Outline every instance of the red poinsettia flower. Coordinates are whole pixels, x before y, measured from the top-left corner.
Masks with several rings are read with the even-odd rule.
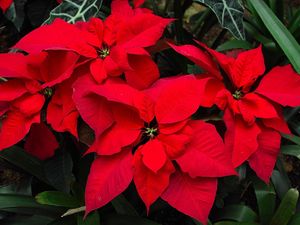
[[[43,123],[34,123],[31,127],[29,134],[26,139],[24,146],[25,151],[26,151],[30,154],[35,156],[41,160],[44,160],[53,156],[55,152],[55,151],[59,146],[59,145],[55,137],[48,127]]]
[[[213,203],[217,186],[217,177],[235,174],[230,161],[230,155],[226,153],[222,140],[213,126],[202,121],[193,121],[189,118],[198,108],[201,103],[202,91],[202,83],[198,83],[194,76],[183,76],[157,80],[150,88],[143,91],[139,91],[131,87],[119,79],[111,79],[101,85],[97,85],[87,77],[78,80],[74,86],[74,99],[83,119],[95,130],[96,140],[88,152],[95,151],[99,155],[92,165],[86,189],[86,201],[87,213],[104,205],[126,189],[133,178],[139,194],[149,210],[150,205],[160,197],[179,210],[205,223]],[[180,170],[173,165],[174,160],[180,166]]]
[[[68,131],[77,136],[76,128],[78,113],[74,116],[71,112],[70,108],[76,109],[74,104],[71,98],[72,94],[72,90],[70,85],[64,86],[65,90],[65,94],[69,91],[70,100],[64,101],[69,98],[67,96],[61,99],[57,99],[55,92],[53,89],[56,85],[63,85],[70,78],[79,57],[75,52],[55,50],[57,51],[47,51],[34,54],[25,55],[18,53],[12,53],[0,54],[0,75],[4,78],[0,85],[0,92],[3,94],[0,96],[1,108],[0,150],[9,147],[17,143],[24,138],[29,131],[33,123],[40,123],[40,113],[46,99],[54,94],[53,99],[54,103],[49,103],[47,118],[49,123],[58,131]],[[58,102],[63,102],[67,109],[65,113],[56,114],[50,113]],[[56,144],[51,145],[45,145],[54,151]],[[38,128],[34,127],[31,132],[35,133]],[[36,147],[36,145],[30,144],[26,145]],[[48,157],[50,151],[49,149],[46,157]],[[42,154],[36,156],[43,158]],[[64,123],[60,121],[68,121],[68,123]],[[60,94],[60,88],[57,93]],[[30,151],[35,152],[32,148]],[[73,125],[69,126],[70,122]],[[32,138],[29,135],[29,140]]]
[[[294,71],[290,65],[274,67],[271,71],[264,75],[265,69],[264,60],[261,47],[251,50],[239,53],[236,58],[231,57],[210,49],[203,44],[198,43],[208,51],[206,52],[192,45],[178,46],[170,45],[176,51],[184,55],[205,70],[205,73],[198,78],[206,82],[206,106],[211,106],[215,104],[221,109],[225,111],[224,120],[227,127],[227,131],[225,137],[225,141],[228,151],[232,151],[232,161],[235,167],[248,160],[250,165],[261,179],[268,182],[276,161],[280,146],[280,136],[278,132],[289,133],[289,130],[283,118],[280,105],[294,107],[300,105],[300,76]],[[215,60],[226,74],[222,77]]]
[[[90,71],[93,78],[99,83],[103,82],[108,77],[121,76],[124,72],[126,80],[129,84],[137,88],[142,89],[151,85],[159,76],[159,72],[157,66],[152,60],[150,55],[145,48],[154,45],[161,36],[166,26],[172,20],[162,18],[153,14],[150,10],[130,7],[128,0],[116,0],[112,2],[111,10],[111,14],[104,22],[98,18],[93,18],[88,22],[79,22],[74,25],[69,24],[59,19],[55,20],[53,24],[44,26],[35,30],[23,38],[15,47],[30,53],[50,48],[53,49],[57,48],[70,49],[87,58],[90,59]],[[135,1],[135,6],[139,6],[143,1]]]
[[[5,12],[7,11],[7,10],[13,2],[13,0],[0,0],[0,7],[4,13]]]

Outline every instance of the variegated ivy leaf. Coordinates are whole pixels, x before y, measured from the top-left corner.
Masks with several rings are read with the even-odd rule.
[[[70,23],[74,23],[77,21],[86,21],[90,18],[97,15],[99,12],[102,6],[103,0],[62,0],[64,1],[50,12],[50,17],[43,23],[47,24],[51,23],[56,18],[60,18]]]
[[[229,30],[236,38],[241,39],[245,39],[245,36],[243,24],[243,19],[244,11],[242,6],[239,1],[240,0],[193,0],[196,2],[202,3],[208,6],[216,15],[218,19],[220,24],[225,28]]]

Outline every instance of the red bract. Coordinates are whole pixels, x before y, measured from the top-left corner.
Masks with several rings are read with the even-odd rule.
[[[12,4],[13,0],[0,0],[0,7],[4,13],[5,11],[6,13],[6,11],[10,6]]]
[[[225,135],[225,143],[228,151],[232,152],[232,161],[235,167],[248,160],[250,165],[261,179],[268,182],[278,154],[280,146],[280,137],[277,132],[290,133],[282,115],[280,105],[285,106],[300,106],[300,76],[294,71],[290,65],[280,67],[276,67],[264,75],[265,67],[261,47],[251,50],[239,53],[236,58],[231,57],[210,49],[203,44],[199,43],[207,51],[204,51],[192,45],[178,46],[170,45],[176,51],[184,55],[206,71],[206,74],[200,75],[199,79],[206,83],[205,98],[206,96],[205,105],[209,107],[215,104],[221,109],[225,111],[224,120],[227,127],[227,131]],[[222,79],[217,65],[214,60],[216,60],[225,73],[224,79]],[[268,133],[272,138],[266,138]],[[262,76],[260,83],[258,78]]]
[[[1,150],[11,146],[22,140],[29,131],[32,124],[36,123],[40,123],[40,113],[45,101],[45,99],[53,95],[53,103],[51,99],[48,109],[50,113],[47,113],[48,122],[58,131],[69,131],[76,136],[77,135],[76,128],[78,113],[70,118],[71,108],[76,110],[73,102],[71,98],[72,94],[71,85],[64,85],[69,80],[79,57],[75,52],[57,50],[55,51],[47,51],[34,54],[25,55],[18,53],[14,53],[0,54],[0,75],[6,79],[0,83],[0,100],[3,104],[1,111],[1,115],[0,146]],[[54,115],[51,111],[54,107],[53,105],[60,101],[64,101],[64,108],[68,108],[62,113]],[[58,100],[54,90],[57,85],[63,85],[64,93],[70,95]],[[36,145],[28,144],[26,148],[29,152],[36,153]],[[50,150],[36,155],[40,158],[46,158],[50,156]],[[54,152],[54,143],[52,146],[47,144],[50,149]],[[59,86],[57,95],[61,92]],[[33,133],[34,131],[39,128],[33,128]],[[70,122],[63,122],[68,119]],[[30,141],[33,136],[29,136]],[[71,122],[72,126],[68,126]],[[60,123],[57,121],[64,121]]]
[[[93,164],[87,184],[86,199],[87,213],[104,205],[123,191],[128,185],[128,179],[132,176],[138,192],[148,210],[151,204],[161,196],[175,208],[205,223],[214,199],[217,182],[216,177],[225,176],[235,174],[230,162],[229,154],[225,153],[223,142],[213,126],[202,121],[193,121],[189,118],[200,107],[204,87],[202,82],[198,82],[194,76],[183,76],[161,79],[154,83],[150,88],[143,91],[139,91],[131,87],[120,79],[111,79],[99,86],[88,77],[83,77],[74,84],[74,99],[83,118],[95,131],[96,140],[89,150],[98,153],[98,159]],[[192,204],[188,203],[192,193],[199,189],[199,186],[203,186],[202,192],[198,193],[196,201]],[[170,177],[175,171],[188,179],[182,183],[181,176],[172,176],[172,182],[169,181]],[[133,154],[133,162],[129,161],[125,164],[125,159]],[[179,194],[174,194],[173,182]],[[121,167],[125,167],[127,172],[123,174]],[[181,169],[174,167],[175,160]],[[106,163],[97,163],[105,159]],[[121,186],[112,185],[121,182]],[[97,188],[97,192],[87,190],[93,190]],[[203,206],[202,201],[207,203]],[[201,163],[201,167],[197,166]]]
[[[44,160],[53,156],[55,151],[59,146],[58,142],[53,134],[45,124],[41,123],[40,124],[34,123],[31,127],[29,134],[24,145],[24,149],[29,153],[35,156],[41,160]]]
[[[149,10],[137,8],[132,9],[127,0],[116,0],[112,2],[111,10],[111,14],[104,22],[100,19],[96,18],[92,18],[89,22],[79,22],[72,26],[61,20],[55,20],[53,24],[44,26],[36,30],[22,39],[15,47],[20,48],[28,52],[35,52],[44,49],[70,49],[87,58],[90,59],[90,71],[92,76],[96,82],[101,83],[108,77],[121,76],[124,72],[126,80],[129,84],[137,88],[142,89],[151,85],[159,76],[159,72],[157,66],[152,60],[150,55],[145,48],[154,45],[161,36],[170,19],[165,19],[155,15]],[[136,1],[135,6],[141,5],[142,1]]]

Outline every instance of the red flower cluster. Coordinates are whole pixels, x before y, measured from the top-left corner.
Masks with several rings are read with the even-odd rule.
[[[133,1],[134,7],[130,6],[127,0],[114,0],[111,7],[112,14],[104,21],[94,18],[87,22],[79,22],[73,25],[58,19],[51,24],[43,26],[30,33],[18,42],[14,48],[20,49],[19,53],[0,54],[0,150],[7,148],[25,139],[24,149],[43,160],[53,155],[58,143],[52,131],[59,132],[69,132],[77,137],[77,121],[79,116],[94,130],[95,138],[87,153],[95,152],[96,158],[91,167],[85,193],[86,213],[105,205],[127,188],[129,184],[133,181],[141,198],[149,211],[150,205],[160,197],[180,211],[197,219],[205,224],[216,195],[217,185],[217,178],[236,174],[233,168],[248,160],[250,165],[263,180],[268,181],[279,150],[280,140],[279,132],[289,132],[287,126],[282,117],[279,104],[293,106],[300,105],[300,77],[288,66],[275,68],[260,79],[265,70],[263,56],[260,48],[240,53],[236,59],[222,54],[203,46],[205,51],[190,45],[182,46],[171,45],[176,51],[186,56],[205,70],[206,74],[196,75],[184,75],[159,79],[159,71],[149,52],[149,47],[154,46],[171,20],[154,15],[150,10],[139,8],[143,1],[139,0]],[[224,118],[227,128],[225,136],[225,144],[213,125],[200,120],[193,120],[192,116],[200,107],[210,107],[214,104],[224,111]],[[227,74],[223,79],[221,69]]]
[[[233,166],[237,167],[247,160],[250,166],[263,181],[268,182],[274,167],[280,148],[280,132],[290,134],[289,128],[283,118],[281,105],[294,107],[300,105],[300,76],[293,69],[290,65],[276,67],[264,75],[265,69],[264,61],[261,46],[255,49],[242,52],[235,58],[225,55],[211,49],[200,43],[198,43],[204,50],[191,45],[179,46],[171,45],[174,50],[190,59],[197,65],[204,69],[206,73],[199,76],[199,79],[206,83],[205,97],[207,98],[206,107],[216,104],[220,109],[224,110],[224,119],[227,129],[225,136],[225,143],[227,151],[231,152]],[[221,76],[221,69],[225,75]]]

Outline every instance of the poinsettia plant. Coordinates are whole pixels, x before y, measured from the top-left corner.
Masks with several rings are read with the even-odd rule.
[[[6,17],[5,21],[22,37],[15,43],[6,42],[9,36],[2,38],[8,47],[0,56],[0,154],[5,166],[13,165],[19,168],[24,177],[0,191],[4,203],[0,207],[0,219],[5,223],[28,221],[34,224],[133,224],[211,224],[210,219],[217,224],[276,224],[279,220],[283,224],[295,224],[299,218],[295,212],[298,196],[297,189],[288,190],[297,184],[291,183],[281,160],[288,166],[289,158],[283,158],[282,154],[299,157],[299,127],[295,119],[300,105],[300,66],[299,61],[300,55],[299,36],[299,10],[293,6],[288,6],[291,11],[289,17],[280,16],[279,8],[283,2],[245,1],[170,1],[116,0],[50,1],[46,14],[28,23],[25,18],[31,15],[25,8],[30,6],[30,1],[23,3],[16,1],[2,1],[0,6]],[[275,213],[276,193],[282,201]],[[279,20],[288,20],[287,27]],[[294,202],[287,208],[287,201]]]

